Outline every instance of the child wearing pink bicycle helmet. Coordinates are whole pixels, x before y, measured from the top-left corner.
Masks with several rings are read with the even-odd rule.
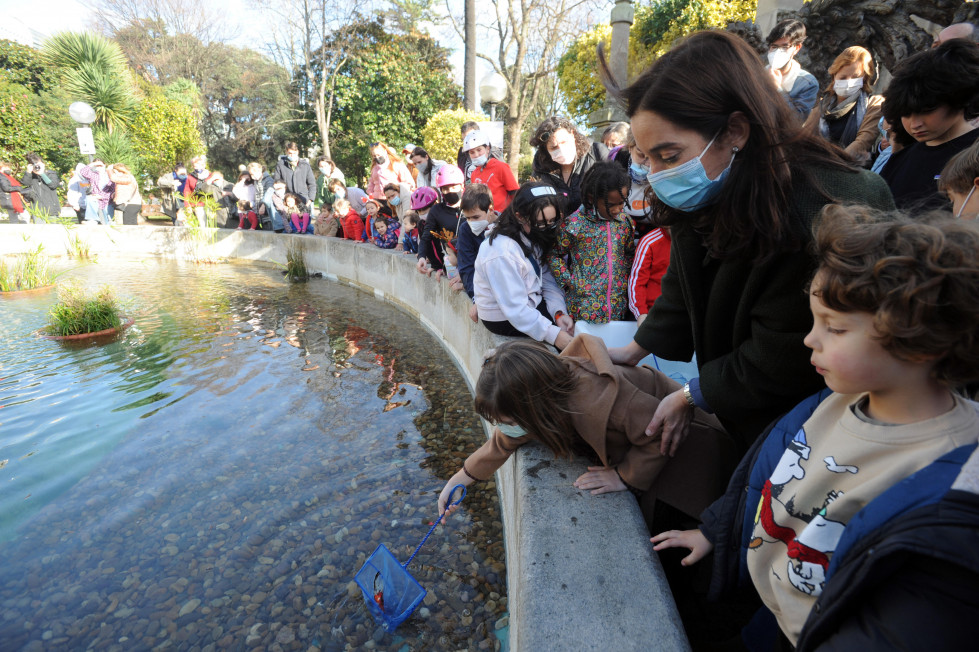
[[[464,175],[458,167],[447,164],[438,170],[435,181],[441,196],[441,201],[432,205],[429,211],[420,237],[417,267],[419,273],[429,275],[435,270],[438,279],[444,271],[444,246],[442,240],[434,236],[435,232],[441,234],[448,230],[454,240],[461,220],[461,199],[464,181]]]

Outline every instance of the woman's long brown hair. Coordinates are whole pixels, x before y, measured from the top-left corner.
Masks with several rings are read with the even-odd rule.
[[[741,112],[751,125],[747,142],[735,158],[717,202],[695,215],[672,209],[656,199],[651,202],[652,218],[659,226],[694,221],[706,232],[708,246],[713,257],[747,256],[761,262],[782,251],[795,249],[808,233],[808,226],[795,223],[790,214],[794,178],[799,174],[830,200],[829,189],[821,188],[810,170],[829,167],[856,172],[841,149],[802,127],[800,119],[781,96],[757,54],[742,38],[722,30],[697,32],[677,43],[671,50],[658,59],[627,88],[619,89],[608,69],[603,52],[599,50],[600,73],[609,92],[622,100],[630,117],[641,111],[652,112],[681,128],[695,131],[708,141],[726,130],[731,114]]]
[[[576,378],[572,369],[574,362],[560,357],[546,349],[541,343],[529,340],[516,340],[503,343],[485,360],[476,387],[475,410],[493,424],[505,419],[514,421],[558,456],[571,457],[576,436],[571,417],[573,413],[569,402],[576,385]]]

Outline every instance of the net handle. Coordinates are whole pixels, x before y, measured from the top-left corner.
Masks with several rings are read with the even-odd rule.
[[[424,545],[437,526],[438,526],[447,511],[438,517],[422,540],[408,559],[402,566],[406,570],[408,566]],[[461,483],[454,486],[451,491],[449,497],[450,501],[448,506],[458,505],[465,498],[467,491],[465,486]],[[452,501],[452,497],[460,487],[462,489],[462,493],[457,500]]]

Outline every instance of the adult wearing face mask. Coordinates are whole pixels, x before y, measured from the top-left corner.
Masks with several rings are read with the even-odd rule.
[[[407,184],[412,190],[416,187],[413,177],[405,164],[399,160],[399,155],[389,146],[382,142],[376,142],[371,145],[370,150],[373,164],[371,169],[370,178],[366,188],[367,195],[379,200],[385,199],[383,188],[389,184]]]
[[[464,175],[458,167],[451,165],[444,165],[436,176],[436,180],[441,196],[441,201],[431,206],[420,234],[417,268],[420,273],[428,275],[435,271],[439,279],[444,273],[444,241],[434,237],[434,233],[442,233],[447,230],[454,239],[458,229],[461,218],[461,200],[464,187]]]
[[[810,114],[805,124],[806,128],[817,128],[822,136],[845,149],[854,160],[863,165],[869,163],[872,150],[878,135],[877,124],[880,119],[883,97],[872,94],[871,81],[874,74],[873,60],[869,51],[859,46],[854,46],[846,49],[836,58],[828,70],[833,82],[825,91],[822,98]]]
[[[893,200],[881,177],[853,165],[820,136],[802,128],[758,61],[756,53],[741,38],[721,30],[694,33],[660,58],[628,88],[620,91],[608,80],[609,91],[622,97],[637,145],[650,162],[649,182],[655,196],[650,207],[656,226],[669,226],[672,242],[669,267],[662,279],[662,292],[629,346],[609,350],[615,362],[635,364],[651,352],[666,360],[689,361],[695,353],[700,376],[664,395],[646,432],[663,432],[663,452],[673,455],[695,454],[697,446],[682,448],[695,409],[715,413],[742,453],[773,419],[825,385],[811,364],[803,339],[812,326],[806,289],[816,266],[809,249],[813,222],[827,203],[858,202],[882,210],[893,208]],[[705,488],[704,500],[723,489],[726,478],[718,478],[719,485]]]
[[[316,179],[308,160],[300,158],[298,145],[291,141],[286,143],[286,153],[278,158],[274,175],[274,181],[283,181],[286,185],[287,191],[300,197],[302,203],[308,207],[312,206],[312,202],[316,195],[317,189]]]
[[[22,181],[23,185],[33,191],[34,199],[31,204],[34,212],[51,217],[58,217],[60,213],[60,202],[57,195],[57,189],[60,183],[59,175],[54,171],[47,168],[44,162],[37,154],[30,152],[25,156],[28,163]]]
[[[767,37],[768,52],[767,57],[769,73],[776,87],[795,112],[800,120],[806,120],[816,102],[818,94],[818,82],[812,74],[802,69],[799,63],[794,59],[801,49],[806,36],[806,28],[802,22],[794,19],[788,19],[778,22]]]
[[[388,205],[394,217],[403,225],[399,230],[398,243],[394,249],[398,251],[403,250],[404,235],[405,231],[403,222],[406,215],[410,211],[411,198],[413,190],[408,184],[387,184],[384,188],[384,194]]]
[[[530,145],[536,149],[533,161],[533,175],[542,182],[552,186],[558,194],[564,197],[568,208],[573,210],[582,204],[580,189],[582,177],[596,162],[608,160],[608,150],[602,143],[592,143],[578,131],[574,124],[567,118],[553,116],[543,121],[538,127],[530,140]]]
[[[207,181],[211,173],[211,171],[207,169],[207,156],[202,154],[191,158],[191,169],[188,174],[195,179],[197,183],[202,183]]]
[[[332,205],[335,195],[332,189],[333,183],[338,181],[342,184],[346,181],[343,174],[329,157],[322,156],[317,159],[317,166],[320,174],[316,177],[317,188],[314,203],[318,209]]]
[[[83,166],[79,172],[80,176],[88,181],[90,185],[87,198],[86,211],[87,218],[99,221],[105,225],[109,225],[112,217],[108,208],[111,202],[115,187],[108,175],[105,164],[101,160],[97,159],[87,166]],[[181,165],[179,169],[183,172],[186,179],[186,171]]]
[[[421,147],[415,147],[410,154],[410,158],[418,173],[416,180],[416,187],[435,187],[435,177],[438,171],[442,166],[446,165],[446,161],[431,158],[427,151]]]

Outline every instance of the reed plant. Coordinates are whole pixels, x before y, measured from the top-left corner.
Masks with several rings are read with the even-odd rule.
[[[112,328],[119,328],[122,322],[119,305],[111,286],[105,285],[93,291],[87,291],[76,282],[68,282],[58,287],[58,300],[49,313],[50,318],[48,328],[50,334],[63,336],[97,332]]]
[[[300,240],[295,239],[289,245],[287,249],[286,256],[287,261],[286,266],[286,277],[291,281],[299,281],[309,279],[309,272],[305,258],[305,252]]]
[[[29,290],[53,284],[55,276],[49,269],[49,259],[43,255],[43,245],[38,245],[35,249],[17,256],[17,262],[11,265],[7,259],[0,259],[0,290],[5,292]]]

